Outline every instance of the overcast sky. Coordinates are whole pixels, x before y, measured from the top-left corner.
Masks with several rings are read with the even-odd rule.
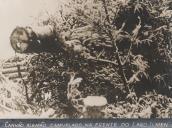
[[[10,45],[9,38],[12,31],[16,26],[25,26],[34,23],[36,17],[41,15],[41,17],[47,17],[47,13],[43,13],[46,12],[47,12],[51,14],[55,13],[55,12],[58,8],[60,4],[68,0],[0,0],[0,58],[6,58],[14,55],[14,51],[12,49]]]

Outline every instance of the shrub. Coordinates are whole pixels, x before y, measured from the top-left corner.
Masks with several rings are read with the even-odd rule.
[[[54,53],[42,53],[32,59],[29,67],[30,71],[30,74],[27,85],[30,90],[29,102],[33,102],[40,105],[40,107],[50,106],[55,108],[59,107],[68,110],[71,105],[67,98],[67,86],[70,79],[70,72],[74,72],[77,77],[82,77],[83,79],[78,89],[81,92],[80,97],[85,97],[88,95],[103,95],[107,98],[109,103],[115,103],[126,98],[126,97],[134,92],[137,96],[141,96],[147,91],[155,90],[160,93],[170,95],[171,81],[171,71],[169,70],[171,67],[171,37],[169,17],[166,12],[168,9],[168,1],[162,0],[154,0],[150,1],[144,0],[94,0],[72,0],[70,3],[62,7],[60,11],[61,15],[61,19],[56,19],[55,17],[51,17],[46,23],[53,24],[58,34],[60,31],[67,32],[66,41],[77,39],[81,43],[75,45],[83,49],[76,52],[74,48],[70,48],[62,46]],[[91,26],[91,29],[86,29],[86,31],[78,32],[78,28],[84,27],[86,26]],[[45,99],[45,95],[51,91],[51,96],[49,99]]]

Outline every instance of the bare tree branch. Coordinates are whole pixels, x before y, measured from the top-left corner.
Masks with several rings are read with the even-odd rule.
[[[113,44],[115,50],[114,51],[116,54],[118,66],[119,66],[120,74],[122,78],[122,80],[128,94],[130,91],[130,89],[129,89],[127,81],[123,67],[120,57],[118,48],[116,44],[116,40],[113,35],[111,30],[109,28],[108,30],[108,34]],[[106,17],[109,24],[110,25],[111,24],[109,15],[107,7],[106,0],[102,0],[104,9],[105,9]]]

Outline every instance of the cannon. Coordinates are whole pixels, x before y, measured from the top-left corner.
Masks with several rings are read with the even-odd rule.
[[[57,33],[54,28],[53,26],[47,25],[48,26],[44,26],[30,27],[16,27],[11,34],[10,39],[10,41],[11,45],[15,52],[20,53],[30,53],[49,52],[56,52],[59,47],[63,47],[65,49],[72,49],[75,51],[83,51],[84,49],[82,45],[82,42],[87,39],[91,37],[93,37],[91,39],[95,40],[94,37],[98,36],[94,34],[93,35],[93,30],[91,26],[87,26],[78,28],[73,30],[70,32],[65,32]]]

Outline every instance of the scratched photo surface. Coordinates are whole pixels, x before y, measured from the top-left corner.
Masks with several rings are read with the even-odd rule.
[[[57,119],[106,118],[167,118],[172,117],[172,18],[172,4],[171,0],[0,0],[0,103],[0,118],[53,118]]]

